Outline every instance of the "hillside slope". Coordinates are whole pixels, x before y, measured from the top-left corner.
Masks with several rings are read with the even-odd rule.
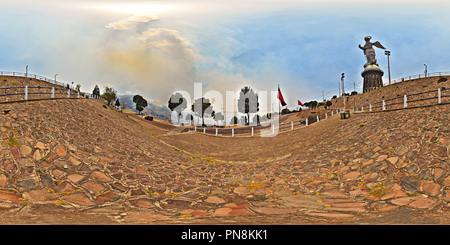
[[[367,114],[353,114],[349,120],[342,120],[337,116],[269,138],[250,137],[220,138],[194,133],[172,134],[150,122],[105,106],[103,101],[90,99],[64,99],[56,100],[28,101],[2,104],[0,112],[0,201],[1,221],[9,215],[25,215],[46,206],[49,216],[56,210],[59,218],[71,210],[97,214],[114,212],[114,220],[125,222],[148,222],[158,220],[177,220],[181,217],[189,217],[206,222],[214,223],[229,217],[258,223],[263,221],[275,223],[317,222],[325,218],[337,222],[356,222],[369,219],[378,219],[380,212],[391,213],[403,207],[425,211],[424,215],[439,214],[437,219],[446,222],[446,218],[442,214],[449,206],[450,175],[449,164],[450,125],[448,125],[450,105],[446,104],[437,106]]]
[[[0,184],[3,190],[0,198],[4,199],[4,195],[10,195],[9,190],[14,190],[29,202],[38,201],[59,200],[81,205],[91,205],[113,199],[118,199],[131,195],[146,195],[149,187],[158,188],[157,181],[149,175],[149,170],[159,177],[168,178],[173,172],[166,173],[171,164],[179,163],[188,159],[181,153],[176,151],[155,139],[151,134],[125,115],[111,108],[103,109],[104,101],[81,99],[75,100],[41,101],[15,103],[3,105],[0,116],[2,149],[0,153],[1,164]],[[77,193],[72,195],[61,195],[61,193]],[[50,194],[46,189],[52,189],[54,193]],[[167,190],[157,190],[162,193]],[[6,108],[10,112],[5,114]],[[161,170],[159,166],[165,166]]]

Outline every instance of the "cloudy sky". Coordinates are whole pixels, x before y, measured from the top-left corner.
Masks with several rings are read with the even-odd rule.
[[[223,96],[224,108],[232,108],[225,101],[225,91],[237,91],[246,85],[257,91],[276,91],[278,83],[290,110],[297,107],[297,100],[304,102],[315,100],[320,101],[338,94],[341,73],[345,73],[345,92],[362,91],[362,72],[365,59],[357,44],[364,44],[364,37],[370,35],[373,41],[378,41],[391,52],[390,61],[392,79],[423,73],[425,63],[429,72],[450,71],[450,19],[448,2],[431,0],[425,1],[382,0],[374,1],[349,0],[345,1],[305,0],[174,0],[144,1],[70,0],[60,1],[0,0],[2,10],[0,16],[0,70],[25,72],[25,66],[29,65],[29,73],[53,78],[56,73],[58,81],[81,84],[81,90],[91,92],[96,84],[101,88],[107,85],[112,86],[121,94],[139,94],[148,100],[154,100],[165,106],[172,92],[180,90],[186,91],[193,97],[194,83],[202,83],[203,94],[209,91],[219,91]],[[387,78],[387,58],[382,49],[376,49],[377,59]]]

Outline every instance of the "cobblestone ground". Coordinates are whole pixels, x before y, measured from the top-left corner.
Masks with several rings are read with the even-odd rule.
[[[447,122],[449,105],[361,115],[353,114],[349,120],[341,120],[336,116],[307,127],[264,139],[263,146],[254,148],[252,154],[260,156],[252,161],[245,152],[249,150],[245,145],[264,138],[216,138],[194,133],[172,135],[148,122],[103,106],[103,102],[95,100],[60,100],[13,103],[1,105],[0,116],[0,168],[0,223],[5,224],[77,223],[114,224],[236,224],[319,224],[338,223],[447,224],[448,218],[450,175],[448,164],[449,127]],[[287,154],[276,147],[283,143]],[[233,140],[232,144],[226,144],[217,140]],[[204,148],[209,141],[210,148]]]

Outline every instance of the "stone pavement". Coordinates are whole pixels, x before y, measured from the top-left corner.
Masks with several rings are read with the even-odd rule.
[[[171,147],[148,127],[111,108],[102,108],[103,102],[95,100],[62,100],[25,102],[2,105],[0,112],[0,187],[0,223],[36,223],[189,224],[219,224],[224,223],[257,224],[397,223],[447,223],[448,195],[450,180],[448,168],[448,146],[449,142],[448,105],[391,112],[352,116],[349,120],[342,121],[322,138],[304,148],[300,147],[285,158],[271,161],[239,163],[216,160],[207,156],[188,154],[189,149]],[[320,127],[321,121],[314,127]]]

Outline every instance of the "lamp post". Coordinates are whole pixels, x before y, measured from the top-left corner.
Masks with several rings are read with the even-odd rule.
[[[389,81],[389,85],[391,85],[391,81],[390,70],[390,66],[389,61],[390,51],[385,51],[385,55],[387,55],[388,61],[388,67]]]
[[[25,77],[27,77],[28,71],[28,65],[26,65],[26,72]]]
[[[425,69],[424,73],[425,71],[425,77],[427,77],[427,66],[428,65],[424,64],[425,68]]]
[[[339,90],[338,99],[341,95],[340,88],[342,86],[339,84],[338,83],[339,87],[338,85]]]
[[[343,99],[344,109],[345,111],[345,98],[344,83],[344,73],[342,73],[341,76],[342,90]]]

